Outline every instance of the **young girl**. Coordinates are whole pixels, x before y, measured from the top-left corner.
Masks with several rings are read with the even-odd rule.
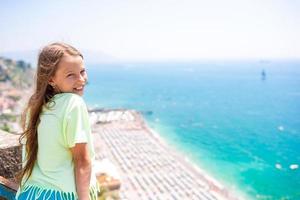
[[[15,198],[19,200],[45,199],[62,200],[77,199],[81,200],[96,199],[99,189],[94,171],[92,167],[95,155],[93,145],[87,109],[82,97],[87,79],[87,75],[84,67],[83,58],[80,52],[73,47],[69,45],[61,43],[53,43],[43,48],[39,55],[36,80],[36,88],[33,95],[30,98],[27,106],[22,116],[22,124],[24,132],[20,139],[26,142],[26,147],[23,151],[23,168],[19,178],[21,178],[20,185]]]

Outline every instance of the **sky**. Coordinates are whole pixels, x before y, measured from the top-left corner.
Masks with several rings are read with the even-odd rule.
[[[71,44],[80,50],[85,49],[93,51],[100,51],[121,60],[188,60],[211,59],[300,59],[300,1],[294,0],[185,0],[178,1],[174,0],[93,0],[80,1],[75,0],[53,1],[32,1],[0,0],[0,52],[19,51],[38,49],[51,42],[62,41]]]

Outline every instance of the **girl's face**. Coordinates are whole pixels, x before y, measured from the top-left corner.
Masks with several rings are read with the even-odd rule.
[[[81,96],[83,95],[84,87],[87,81],[87,74],[84,66],[82,57],[78,56],[76,56],[64,55],[59,63],[56,71],[54,76],[50,78],[49,83],[51,85],[55,87],[55,88],[58,92],[69,93],[75,93]]]

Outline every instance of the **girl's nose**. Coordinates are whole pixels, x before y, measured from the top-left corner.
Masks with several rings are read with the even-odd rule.
[[[80,82],[84,82],[85,83],[87,78],[86,77],[85,75],[80,75],[79,78]]]

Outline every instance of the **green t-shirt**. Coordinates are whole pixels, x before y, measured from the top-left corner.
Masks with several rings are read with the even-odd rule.
[[[87,143],[89,148],[89,154],[93,164],[95,159],[95,155],[92,138],[89,117],[86,105],[83,99],[79,95],[71,93],[60,93],[55,95],[50,103],[48,103],[49,109],[44,106],[40,115],[40,122],[38,126],[38,155],[31,175],[23,187],[18,189],[17,196],[31,187],[36,187],[40,189],[63,192],[71,195],[77,197],[74,170],[74,164],[70,148],[75,146],[76,143]],[[92,172],[90,186],[90,190],[94,191],[97,186],[96,175],[92,166]]]

